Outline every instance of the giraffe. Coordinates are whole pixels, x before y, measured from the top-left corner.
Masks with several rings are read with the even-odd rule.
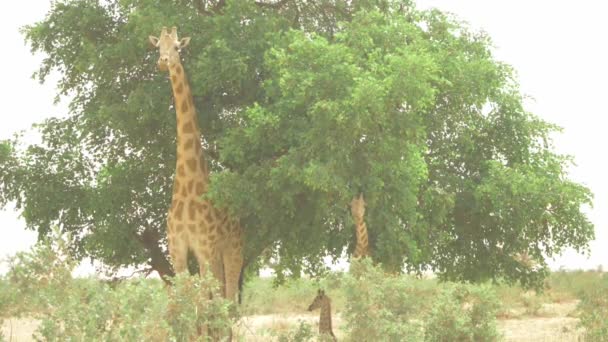
[[[366,204],[362,193],[358,197],[356,196],[352,198],[351,205],[351,211],[352,217],[355,223],[355,227],[356,237],[357,241],[355,250],[353,256],[355,258],[369,257],[370,255],[367,226],[364,220],[365,208]]]
[[[330,335],[333,340],[337,342],[337,340],[332,330],[331,307],[331,299],[327,296],[323,290],[319,289],[317,295],[309,306],[308,311],[312,311],[320,307],[319,332],[320,336],[326,335]]]
[[[190,43],[190,36],[178,40],[176,27],[172,27],[171,33],[167,33],[167,28],[163,26],[160,37],[150,36],[148,41],[161,51],[157,66],[162,72],[169,72],[176,110],[177,132],[177,156],[171,206],[168,212],[167,223],[167,231],[169,252],[176,273],[184,272],[187,268],[188,251],[192,251],[200,266],[200,275],[204,274],[209,266],[212,273],[222,286],[221,290],[224,297],[235,302],[238,289],[238,283],[243,262],[242,250],[243,244],[241,227],[239,221],[228,216],[226,211],[215,208],[211,202],[200,197],[208,191],[209,171],[201,145],[201,135],[192,95],[186,75],[180,60],[180,51]]]

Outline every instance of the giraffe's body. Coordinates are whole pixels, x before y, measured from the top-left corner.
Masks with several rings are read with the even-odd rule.
[[[310,311],[320,308],[319,331],[319,335],[329,335],[335,341],[337,341],[332,329],[331,308],[331,301],[329,297],[324,293],[324,291],[319,289],[317,295],[313,301],[310,305],[308,309]]]
[[[365,201],[362,193],[357,197],[353,197],[351,204],[351,214],[353,219],[355,223],[356,243],[356,247],[353,256],[356,258],[369,257],[370,253],[368,235],[367,227],[364,219],[365,209]]]
[[[163,70],[169,70],[176,112],[177,130],[177,151],[176,172],[173,187],[172,201],[167,220],[167,229],[169,252],[176,273],[184,272],[187,268],[188,251],[192,251],[200,266],[200,273],[205,274],[207,265],[223,287],[223,295],[230,300],[235,301],[238,290],[238,282],[243,261],[242,252],[242,232],[239,222],[229,217],[225,211],[219,210],[210,202],[200,197],[207,192],[209,177],[208,166],[201,147],[201,136],[191,91],[179,57],[179,51],[188,44],[189,38],[178,40],[175,26],[169,35],[164,27],[160,38],[150,37],[150,42],[160,49],[159,68]]]

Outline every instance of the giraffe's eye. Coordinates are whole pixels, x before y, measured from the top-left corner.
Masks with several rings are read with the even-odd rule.
[[[176,50],[174,51],[179,51],[179,47],[177,46],[176,45],[174,49]]]

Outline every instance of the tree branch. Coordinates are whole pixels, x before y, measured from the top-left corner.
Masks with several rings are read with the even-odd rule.
[[[288,1],[289,0],[281,0],[273,3],[271,3],[256,1],[255,4],[260,7],[266,8],[279,9],[283,7]]]
[[[170,281],[166,277],[173,277],[175,274],[172,266],[166,257],[160,246],[160,238],[158,233],[153,229],[147,228],[141,235],[137,235],[137,239],[142,243],[145,249],[149,252],[151,259],[150,265],[153,270],[157,271],[165,283],[169,285]]]
[[[203,0],[199,0],[195,2],[195,5],[199,14],[208,16],[212,15],[222,9],[225,5],[225,0],[219,0],[209,11],[207,8],[205,2],[207,1]]]

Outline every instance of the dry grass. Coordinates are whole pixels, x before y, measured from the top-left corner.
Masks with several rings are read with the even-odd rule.
[[[511,319],[500,319],[498,323],[500,330],[505,336],[506,341],[530,342],[535,341],[557,342],[562,341],[577,341],[581,335],[581,330],[577,328],[578,319],[570,317],[578,302],[573,301],[562,303],[544,304],[542,310],[547,317],[526,317]],[[260,342],[265,341],[272,341],[272,335],[283,333],[296,327],[301,320],[310,324],[316,329],[318,322],[318,313],[311,314],[304,312],[243,316],[235,328],[235,335],[246,341]],[[34,341],[31,335],[39,324],[38,320],[26,319],[11,319],[4,322],[2,329],[7,341],[20,342]],[[343,322],[339,314],[333,314],[334,331],[339,339],[343,336],[341,329]]]

